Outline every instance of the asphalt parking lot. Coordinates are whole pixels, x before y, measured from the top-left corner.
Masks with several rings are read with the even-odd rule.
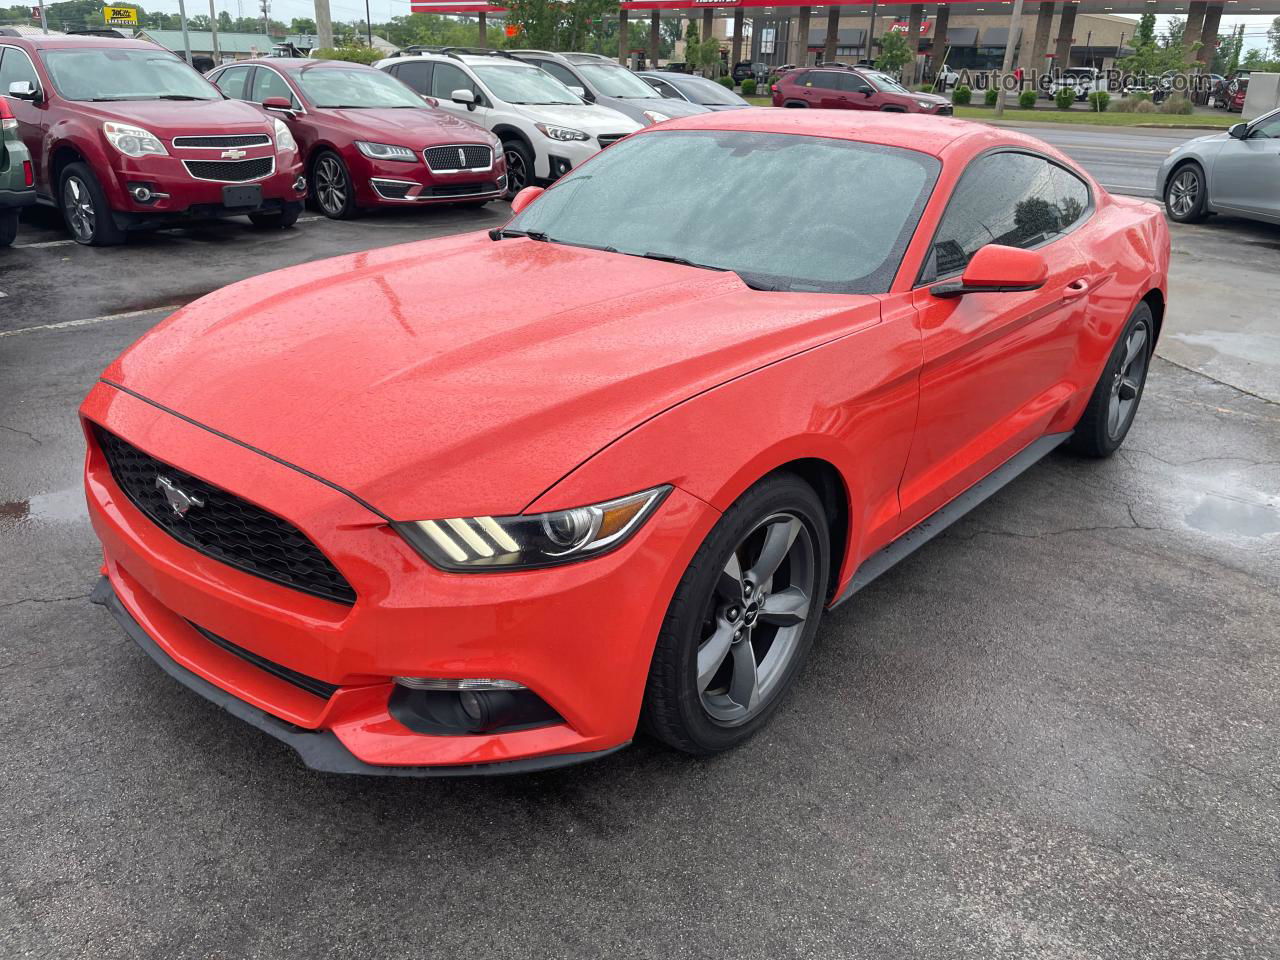
[[[1137,421],[1120,455],[1098,464],[1055,454],[827,619],[798,688],[764,734],[716,761],[691,761],[644,740],[596,764],[522,778],[422,781],[352,779],[311,773],[291,753],[173,683],[87,597],[99,565],[77,481],[82,446],[74,409],[104,364],[177,305],[241,277],[317,257],[501,223],[501,205],[480,213],[434,210],[337,224],[311,218],[290,232],[255,233],[235,222],[142,239],[115,250],[77,248],[39,214],[0,263],[0,641],[5,692],[0,701],[0,777],[6,833],[0,864],[0,957],[566,956],[681,957],[1280,957],[1280,697],[1280,329],[1279,229],[1224,219],[1176,228],[1170,314]]]

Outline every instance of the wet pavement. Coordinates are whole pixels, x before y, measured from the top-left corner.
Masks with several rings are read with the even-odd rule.
[[[1276,403],[1274,253],[1280,230],[1224,221],[1175,230],[1174,304],[1134,429],[1120,454],[1102,463],[1054,455],[829,617],[796,691],[763,734],[719,760],[696,762],[644,741],[597,764],[524,778],[402,782],[314,775],[286,749],[173,683],[87,598],[99,564],[77,484],[83,445],[73,411],[104,364],[166,313],[136,310],[181,300],[248,273],[332,253],[500,220],[496,211],[480,218],[424,213],[338,225],[311,220],[289,235],[259,235],[233,223],[109,252],[66,246],[24,247],[0,264],[0,443],[0,766],[6,839],[0,863],[0,957],[195,958],[369,956],[881,957],[1253,958],[1280,955],[1280,644],[1280,403]]]

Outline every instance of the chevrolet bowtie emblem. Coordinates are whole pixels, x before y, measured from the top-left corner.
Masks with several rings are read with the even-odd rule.
[[[246,155],[246,151],[237,149],[231,149],[222,151],[221,156],[224,159],[240,159]]]
[[[187,493],[180,488],[168,478],[162,475],[158,475],[155,480],[155,486],[164,494],[169,506],[175,515],[179,517],[184,517],[192,507],[204,507],[204,500]]]

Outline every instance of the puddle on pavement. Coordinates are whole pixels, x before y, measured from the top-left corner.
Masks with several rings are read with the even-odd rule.
[[[35,522],[73,522],[86,518],[86,508],[83,489],[78,485],[56,492],[36,495],[27,499],[0,503],[0,530],[11,529],[22,523]]]
[[[1197,333],[1170,332],[1167,336],[1191,346],[1205,347],[1216,353],[1240,358],[1256,363],[1280,365],[1280,335],[1273,333],[1204,331]]]
[[[1255,538],[1263,537],[1280,533],[1280,511],[1275,506],[1238,499],[1217,494],[1203,494],[1196,505],[1186,516],[1186,522],[1193,528],[1211,534]]]

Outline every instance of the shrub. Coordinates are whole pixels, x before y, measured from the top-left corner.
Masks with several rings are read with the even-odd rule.
[[[993,88],[986,90],[984,97],[986,106],[994,106],[997,102],[999,95],[998,91]]]
[[[741,94],[744,98],[756,95],[757,85],[755,78],[747,78],[742,82],[741,89]]]
[[[1154,114],[1159,111],[1155,104],[1148,100],[1141,100],[1134,104],[1133,113],[1144,114]]]
[[[1055,91],[1054,98],[1056,106],[1059,110],[1069,110],[1075,101],[1076,95],[1075,90],[1067,85]]]
[[[779,77],[776,75],[771,75],[768,79],[767,83],[769,91],[772,91],[774,86],[779,82]]]
[[[735,86],[734,82],[731,76],[721,76],[718,82],[722,85],[731,90],[733,90]]]
[[[1129,97],[1125,97],[1116,101],[1111,107],[1112,112],[1125,113],[1134,113],[1139,103],[1144,101],[1137,100]]]
[[[337,60],[352,62],[370,65],[384,58],[384,54],[379,50],[366,47],[352,47],[348,48],[323,48],[313,51],[311,55],[311,59]]]
[[[1089,94],[1088,99],[1091,108],[1097,112],[1106,112],[1111,99],[1110,94],[1105,91],[1096,91]]]
[[[934,91],[934,84],[930,83],[921,83],[916,86],[917,92],[928,93]]]
[[[953,90],[952,97],[952,101],[954,105],[965,106],[970,104],[972,96],[972,91],[970,87],[966,86],[958,86]]]
[[[1132,91],[1127,98],[1137,101],[1151,101],[1152,97],[1150,93],[1146,91],[1136,90],[1138,91]]]
[[[1171,96],[1159,105],[1159,112],[1166,114],[1170,114],[1187,115],[1193,113],[1193,106],[1190,100],[1184,96],[1179,95],[1177,96]]]
[[[1022,109],[1033,109],[1036,107],[1038,96],[1035,90],[1029,89],[1021,92],[1018,99],[1019,105]]]

